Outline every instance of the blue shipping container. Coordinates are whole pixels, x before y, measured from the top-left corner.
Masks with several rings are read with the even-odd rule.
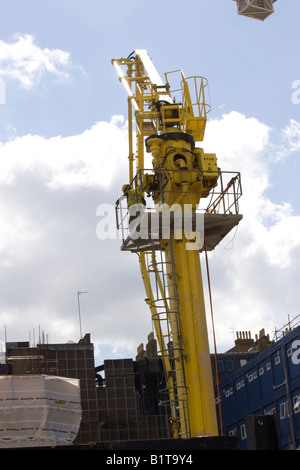
[[[245,422],[246,418],[250,415],[260,416],[270,414],[276,415],[280,445],[280,449],[300,448],[300,326],[283,336],[270,347],[251,360],[220,383],[221,404],[223,431],[225,435],[238,435],[241,449],[247,449],[247,436]],[[217,402],[217,412],[220,426],[219,406]]]

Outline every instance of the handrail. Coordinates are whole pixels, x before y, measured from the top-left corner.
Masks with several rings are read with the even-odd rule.
[[[239,172],[223,171],[218,171],[218,184],[210,195],[210,201],[203,207],[198,206],[196,213],[213,214],[239,214],[239,206],[238,201],[242,194],[241,177]],[[159,191],[162,196],[162,202],[164,199],[164,195],[177,192],[173,190],[166,190],[164,186],[165,176],[171,172],[178,172],[181,170],[151,169],[140,169],[130,183],[130,186],[136,190],[136,204],[138,204],[140,194],[148,195],[146,197],[147,205],[143,208],[145,212],[157,212],[158,207],[154,203],[152,197],[148,204],[147,198],[152,196],[152,193]],[[116,207],[117,228],[122,230],[123,240],[126,238],[125,235],[129,227],[128,220],[128,214],[127,201],[125,196],[121,196]],[[150,188],[145,188],[145,175],[152,175],[157,180],[157,186],[153,192]],[[186,174],[195,172],[200,175],[206,172],[200,170],[186,170]],[[187,189],[187,194],[195,194],[200,192]],[[200,202],[205,201],[204,197]]]

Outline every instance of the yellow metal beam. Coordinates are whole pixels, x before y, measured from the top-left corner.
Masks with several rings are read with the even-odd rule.
[[[173,254],[176,267],[177,289],[180,308],[181,340],[183,347],[184,366],[185,376],[188,393],[188,402],[191,437],[196,437],[202,435],[218,435],[211,365],[206,320],[200,261],[198,251],[186,250],[187,239],[183,238],[182,240],[173,240],[166,248],[166,256],[168,260]]]

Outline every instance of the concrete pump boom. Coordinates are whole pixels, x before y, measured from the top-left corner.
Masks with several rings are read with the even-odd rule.
[[[138,253],[140,267],[161,356],[164,365],[166,387],[162,391],[162,402],[168,405],[174,437],[216,436],[218,431],[201,269],[199,252],[212,250],[229,231],[238,224],[242,217],[238,212],[238,200],[241,194],[240,173],[221,172],[217,165],[216,155],[206,153],[195,145],[203,140],[209,106],[206,101],[207,80],[200,76],[186,78],[181,70],[165,73],[165,83],[159,76],[146,50],[136,50],[127,58],[113,59],[112,62],[128,95],[129,169],[129,183],[124,185],[125,193],[117,207],[118,226],[123,232],[122,250]],[[144,150],[152,156],[152,168],[146,169],[144,163]],[[171,87],[169,78],[177,80],[175,87]],[[226,186],[223,180],[229,175],[230,180]],[[134,133],[137,143],[134,149]],[[145,203],[146,195],[150,202]],[[205,202],[210,194],[209,203]],[[200,206],[204,200],[204,208]]]

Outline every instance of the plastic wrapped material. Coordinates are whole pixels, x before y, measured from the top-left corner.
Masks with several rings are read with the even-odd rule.
[[[80,386],[78,379],[44,375],[35,375],[11,376],[0,376],[0,448],[71,445],[77,434],[81,420],[81,409]]]

